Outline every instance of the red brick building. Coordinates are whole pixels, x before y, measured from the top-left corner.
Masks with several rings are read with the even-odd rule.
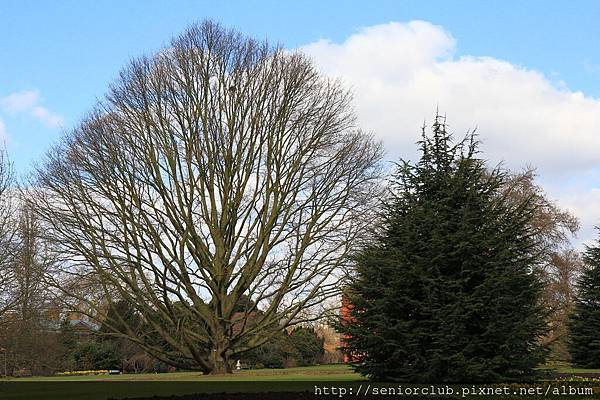
[[[354,308],[347,296],[343,293],[341,303],[342,301],[340,312],[341,324],[343,325],[348,324],[353,322],[351,314],[351,310]],[[351,355],[344,352],[344,363],[348,363],[352,360],[356,360],[356,357]],[[348,337],[348,335],[343,335],[341,339],[342,346],[344,342]]]

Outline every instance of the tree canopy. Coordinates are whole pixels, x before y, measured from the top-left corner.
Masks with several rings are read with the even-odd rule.
[[[287,326],[318,318],[329,300],[339,293],[338,279],[372,209],[381,152],[380,146],[356,127],[349,94],[338,82],[321,76],[308,57],[244,37],[207,20],[189,29],[158,54],[133,60],[111,86],[110,92],[47,158],[37,172],[37,189],[31,200],[44,226],[44,238],[52,247],[61,263],[56,285],[87,306],[89,317],[102,319],[106,301],[125,300],[141,315],[150,331],[139,334],[121,321],[114,330],[137,343],[152,355],[173,365],[213,373],[229,372],[232,356],[263,344]],[[250,325],[236,312],[241,298],[249,299],[262,313],[244,313],[255,318]],[[169,346],[155,346],[157,336]]]
[[[593,245],[587,247],[583,259],[585,267],[577,283],[577,293],[569,323],[570,333],[570,352],[573,364],[581,368],[600,368],[600,239]]]
[[[444,118],[437,116],[430,134],[424,129],[419,145],[421,157],[417,163],[401,161],[392,182],[393,190],[384,207],[374,240],[355,255],[356,273],[345,293],[351,306],[338,327],[345,336],[344,347],[357,371],[374,379],[413,382],[478,382],[522,379],[530,374],[545,355],[538,341],[545,330],[545,315],[541,301],[542,286],[540,278],[541,256],[536,238],[540,235],[531,222],[536,209],[530,197],[507,201],[506,173],[498,168],[489,171],[484,161],[478,158],[478,144],[473,134],[456,143],[447,131]]]

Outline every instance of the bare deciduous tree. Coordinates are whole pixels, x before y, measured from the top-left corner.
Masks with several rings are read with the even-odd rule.
[[[46,276],[52,265],[49,252],[41,240],[40,224],[36,216],[25,201],[20,201],[16,226],[16,255],[13,266],[14,276],[14,288],[18,301],[13,307],[19,319],[26,321],[40,319],[40,315],[51,302],[54,294],[48,289]],[[27,193],[21,192],[20,199]]]
[[[543,189],[535,183],[535,179],[536,175],[534,169],[528,169],[519,173],[515,173],[508,177],[505,189],[509,201],[522,201],[529,198],[536,208],[536,215],[534,219],[534,227],[539,234],[538,243],[540,243],[548,259],[553,251],[558,251],[561,247],[568,246],[572,237],[579,229],[579,221],[576,216],[567,210],[562,209],[555,203],[549,200]]]
[[[566,346],[567,334],[567,317],[573,303],[573,292],[576,279],[581,269],[581,261],[576,251],[572,249],[570,241],[579,229],[579,222],[576,216],[567,210],[562,209],[556,204],[548,199],[542,188],[535,183],[535,174],[533,170],[529,169],[522,172],[511,175],[508,180],[505,189],[508,201],[521,202],[528,199],[535,205],[536,211],[533,220],[534,227],[538,234],[539,249],[543,257],[542,274],[544,278],[545,288],[542,299],[549,312],[548,319],[549,331],[541,341],[551,349],[550,358],[565,360],[569,357]]]
[[[0,318],[14,303],[15,299],[13,291],[13,284],[14,272],[13,268],[16,255],[16,247],[14,239],[16,231],[14,225],[14,201],[12,192],[14,181],[14,174],[10,163],[4,151],[0,148]]]
[[[5,314],[0,316],[0,348],[4,349],[4,364],[6,372],[25,370],[37,374],[44,374],[60,368],[59,358],[61,351],[60,339],[55,331],[59,320],[53,320],[49,313],[55,310],[52,291],[47,284],[46,275],[52,264],[49,255],[40,239],[40,225],[32,211],[22,199],[26,192],[13,187],[10,194],[11,211],[6,228],[10,230],[10,256],[6,260],[6,267],[10,274],[8,284],[3,287]]]
[[[364,222],[372,209],[382,148],[356,127],[349,94],[338,82],[323,78],[305,56],[251,40],[206,21],[191,28],[157,55],[133,61],[121,74],[104,101],[50,153],[44,167],[37,174],[39,188],[30,201],[44,224],[45,237],[62,257],[61,285],[90,308],[89,315],[99,319],[107,306],[81,290],[82,282],[99,289],[105,301],[127,300],[143,318],[143,329],[122,324],[118,334],[132,339],[152,355],[175,366],[198,369],[208,373],[229,373],[232,357],[260,345],[282,328],[314,318],[327,299],[339,293],[338,273],[348,265],[347,256],[364,231]],[[236,312],[240,299],[251,299],[244,313]]]
[[[556,251],[552,255],[550,265],[546,272],[546,288],[544,300],[551,311],[548,321],[549,325],[549,332],[543,339],[543,343],[549,347],[551,351],[550,357],[555,360],[566,361],[570,361],[570,357],[568,349],[568,318],[573,309],[575,298],[575,289],[577,280],[583,270],[583,264],[580,256],[575,250],[566,248]]]

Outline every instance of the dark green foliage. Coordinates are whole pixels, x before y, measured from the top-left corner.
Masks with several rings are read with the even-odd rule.
[[[297,327],[289,334],[285,331],[280,332],[262,345],[250,351],[246,352],[242,358],[243,363],[256,368],[283,368],[289,366],[304,366],[315,365],[321,362],[324,354],[324,339],[317,336],[316,332],[312,328],[302,327]]]
[[[286,362],[294,352],[294,351],[286,331],[282,331],[278,333],[271,339],[260,346],[250,351],[246,352],[242,358],[243,363],[251,366],[255,368],[282,368],[286,366]]]
[[[289,336],[289,340],[294,351],[294,358],[298,366],[303,366],[314,365],[321,362],[324,354],[324,339],[317,336],[316,332],[313,329],[305,327],[298,327],[291,332]]]
[[[257,305],[249,296],[245,295],[241,295],[237,302],[236,303],[234,308],[234,312],[238,313],[243,313],[260,312],[257,307]]]
[[[160,327],[164,322],[155,313],[152,319],[145,316],[145,321],[139,324],[141,327],[139,336],[144,338],[145,350],[153,357],[160,359],[160,353],[168,353],[170,359],[169,365],[177,368],[186,369],[198,369],[189,353],[182,353],[180,348],[174,346],[166,340],[156,327]],[[180,337],[180,331],[184,329],[197,332],[201,334],[205,334],[207,329],[206,324],[198,318],[194,319],[184,311],[190,305],[180,302],[175,302],[170,304],[171,309],[174,316],[178,322],[176,326],[170,326],[165,331],[170,337]],[[195,352],[208,354],[211,350],[205,342],[198,341]],[[161,349],[157,352],[151,349]]]
[[[98,342],[91,340],[77,344],[73,355],[76,363],[76,370],[96,370],[117,369],[121,369],[122,360],[121,360],[118,352],[110,342]]]
[[[70,324],[68,320],[62,320],[58,333],[58,338],[61,345],[60,348],[60,356],[62,361],[61,366],[63,368],[58,368],[65,371],[77,369],[74,357],[73,352],[76,347],[78,343],[78,339],[76,333],[74,329]]]
[[[141,360],[145,361],[143,369],[150,370],[148,367],[149,362],[152,358],[146,355],[144,350],[130,340],[128,336],[120,335],[129,331],[141,332],[144,327],[141,316],[130,303],[124,300],[120,300],[110,304],[106,317],[94,338],[97,341],[112,349],[118,354],[118,358],[123,361],[123,368],[127,370],[137,370],[141,364]]]
[[[542,288],[537,270],[540,260],[535,250],[535,234],[531,222],[534,210],[529,200],[516,203],[506,201],[500,190],[507,176],[498,169],[487,171],[484,161],[477,158],[477,144],[473,135],[454,145],[442,119],[437,117],[430,136],[425,134],[419,143],[422,156],[418,163],[401,162],[393,179],[394,193],[384,207],[383,222],[372,243],[356,256],[356,274],[346,293],[353,307],[350,313],[351,321],[342,321],[339,328],[347,337],[344,351],[355,356],[353,366],[359,372],[374,379],[413,382],[484,382],[525,379],[545,356],[536,339],[545,331],[544,312],[539,300]]]
[[[587,247],[583,260],[587,267],[583,272],[577,283],[578,292],[575,303],[573,312],[569,321],[570,335],[570,344],[569,348],[572,359],[572,363],[576,366],[582,368],[600,368],[600,240],[593,246]]]
[[[117,333],[126,333],[130,330],[136,331],[141,329],[142,325],[141,319],[139,314],[130,303],[124,300],[120,300],[110,304],[106,317],[106,319],[102,324],[100,328],[99,333],[103,335],[111,335]]]

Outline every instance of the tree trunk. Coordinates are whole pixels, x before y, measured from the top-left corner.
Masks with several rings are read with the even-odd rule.
[[[232,372],[231,366],[230,366],[228,361],[226,360],[222,360],[218,361],[213,364],[213,368],[210,372],[209,374],[212,375],[218,375],[231,374]]]
[[[216,375],[231,374],[232,370],[226,351],[222,346],[215,346],[211,354],[211,363],[212,369],[207,373],[211,375]]]

